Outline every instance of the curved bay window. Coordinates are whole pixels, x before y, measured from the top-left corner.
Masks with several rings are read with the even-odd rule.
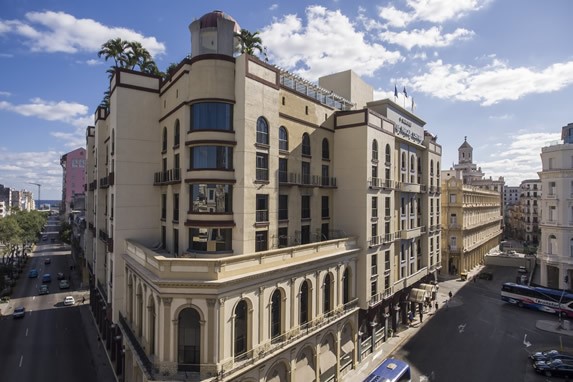
[[[238,356],[247,352],[247,343],[248,327],[247,316],[248,308],[247,304],[245,300],[241,300],[237,305],[234,312],[235,316],[234,321],[234,355]]]
[[[269,143],[269,131],[268,124],[265,118],[261,117],[260,116],[257,120],[256,131],[256,143],[261,144],[268,145]]]
[[[207,253],[212,252],[227,252],[232,251],[232,228],[215,228],[210,227],[206,228],[189,228],[189,252],[203,252]]]
[[[226,184],[209,184],[199,183],[190,185],[190,204],[192,213],[232,213],[232,185]]]
[[[276,289],[271,298],[271,321],[271,339],[273,339],[280,336],[282,331],[281,327],[282,305],[281,307],[282,302],[282,298],[280,290]]]
[[[233,117],[233,105],[231,104],[218,102],[204,102],[202,103],[194,103],[191,107],[190,131],[207,130],[212,130],[233,131],[233,127],[232,123]]]
[[[178,318],[178,371],[200,371],[200,366],[201,332],[200,316],[196,310],[192,308],[187,308],[182,310]]]
[[[332,279],[330,273],[327,273],[324,279],[323,286],[323,313],[325,314],[331,311],[332,311],[332,304],[333,300],[332,291]]]
[[[203,169],[228,170],[233,170],[233,148],[225,146],[199,146],[195,147],[191,147],[190,162],[190,170]]]
[[[302,137],[302,155],[311,156],[311,151],[310,138],[308,134],[306,133],[304,133]]]
[[[300,295],[300,312],[299,316],[300,324],[301,325],[305,324],[309,322],[309,308],[310,296],[309,283],[307,279],[301,284]]]

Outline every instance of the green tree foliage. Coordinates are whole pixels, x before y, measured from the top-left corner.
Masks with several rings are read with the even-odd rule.
[[[23,229],[19,225],[15,215],[8,215],[0,220],[0,243],[2,246],[2,262],[4,262],[7,256],[15,253],[17,249],[18,245],[21,241],[21,237],[23,234]]]
[[[72,226],[67,222],[65,222],[60,225],[59,238],[60,241],[66,244],[71,244],[72,228]]]

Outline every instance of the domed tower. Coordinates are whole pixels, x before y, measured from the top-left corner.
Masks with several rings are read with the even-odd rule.
[[[467,142],[467,135],[466,137],[465,135],[463,144],[458,148],[458,157],[459,155],[458,162],[459,164],[470,163],[472,163],[472,157],[473,149],[471,145]]]
[[[239,43],[234,33],[239,33],[241,29],[238,23],[230,16],[221,11],[216,10],[202,16],[202,17],[192,22],[189,26],[191,34],[192,54],[192,58],[205,54],[218,54],[232,56],[238,52]]]

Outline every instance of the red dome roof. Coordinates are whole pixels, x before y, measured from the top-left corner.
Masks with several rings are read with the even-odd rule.
[[[200,22],[200,28],[210,28],[217,27],[217,21],[221,18],[231,21],[235,23],[235,31],[240,31],[240,27],[234,18],[227,14],[219,10],[215,10],[202,16],[199,20]]]

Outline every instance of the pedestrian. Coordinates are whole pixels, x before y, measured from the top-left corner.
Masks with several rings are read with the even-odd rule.
[[[477,276],[474,276],[473,279],[474,283],[478,282],[477,281]]]
[[[451,291],[450,290],[448,294],[450,299],[454,296],[453,295]]]
[[[435,310],[437,311],[439,307],[439,305],[437,301],[435,303]]]
[[[413,313],[411,310],[409,313],[409,317],[408,315],[410,325],[412,325],[412,324],[414,317]]]
[[[419,313],[420,321],[421,324],[423,320],[423,313],[421,310]]]
[[[82,299],[82,304],[84,304],[85,300],[85,296],[83,296]]]

